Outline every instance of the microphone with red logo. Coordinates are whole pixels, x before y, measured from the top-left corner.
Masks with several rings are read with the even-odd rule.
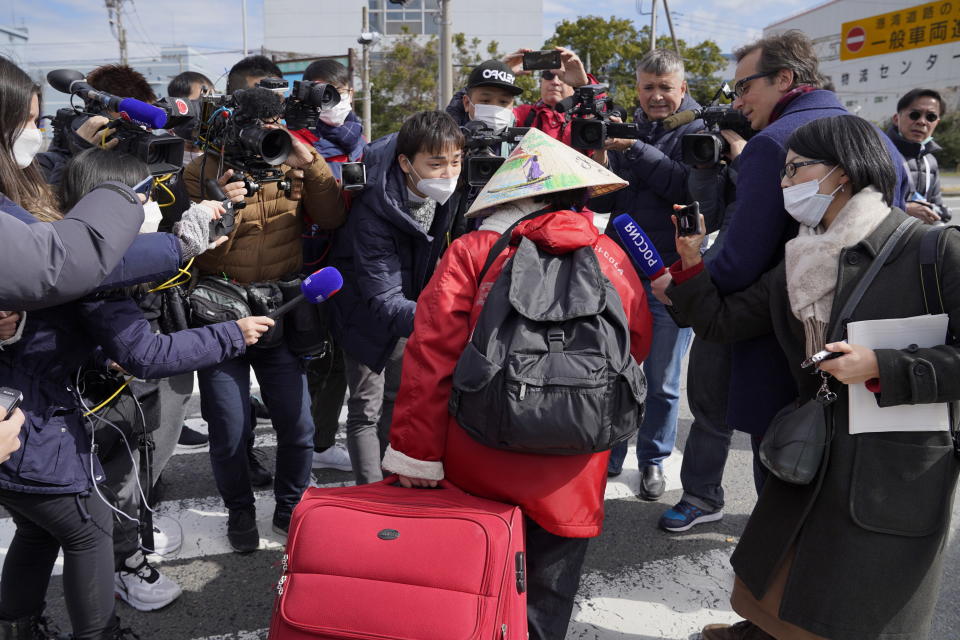
[[[317,304],[325,301],[338,292],[343,287],[343,278],[340,272],[334,267],[328,266],[317,271],[304,279],[301,284],[301,294],[290,300],[268,315],[275,320],[288,312],[305,300],[313,304]]]
[[[655,280],[665,273],[666,267],[650,239],[638,224],[627,214],[622,214],[613,220],[613,225],[626,251],[635,265],[639,267],[650,280]]]

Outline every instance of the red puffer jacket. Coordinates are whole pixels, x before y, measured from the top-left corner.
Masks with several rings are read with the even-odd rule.
[[[533,127],[542,131],[551,137],[570,146],[571,140],[571,130],[569,118],[564,114],[547,105],[542,101],[538,101],[534,104],[524,104],[514,107],[515,127]]]
[[[418,299],[414,331],[405,349],[402,381],[393,416],[390,445],[382,463],[387,470],[409,476],[438,479],[445,476],[470,494],[519,505],[524,513],[553,534],[568,537],[592,537],[600,534],[603,518],[603,501],[609,452],[571,456],[534,455],[494,449],[474,441],[447,412],[454,368],[469,339],[490,288],[516,247],[514,243],[492,265],[479,288],[476,279],[499,233],[482,229],[457,239],[448,249],[434,275]],[[652,321],[640,280],[622,250],[609,237],[600,235],[592,224],[590,212],[556,211],[520,224],[513,233],[516,243],[523,235],[551,253],[566,253],[585,246],[594,246],[603,272],[611,280],[622,300],[631,332],[631,353],[639,363],[648,355],[652,334]]]

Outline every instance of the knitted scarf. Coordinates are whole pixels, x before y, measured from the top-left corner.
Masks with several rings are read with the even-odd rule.
[[[830,226],[824,230],[822,225],[816,228],[801,225],[797,236],[785,245],[785,260],[787,287],[791,310],[804,327],[806,353],[808,357],[823,349],[826,342],[827,327],[831,315],[839,269],[840,252],[845,248],[854,246],[874,231],[891,210],[884,202],[881,193],[873,187],[867,187],[854,195],[840,211]]]

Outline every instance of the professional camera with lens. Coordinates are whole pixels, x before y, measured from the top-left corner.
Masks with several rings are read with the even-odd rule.
[[[577,87],[573,96],[567,99],[572,103],[569,113],[574,117],[571,123],[571,146],[578,149],[602,149],[606,140],[610,138],[638,139],[640,135],[636,124],[611,122],[610,113],[614,103],[610,97],[599,97],[609,90],[607,86],[596,84]]]
[[[165,133],[155,133],[154,129],[169,129],[189,123],[197,116],[188,101],[178,98],[166,99],[150,104],[131,98],[123,98],[93,89],[78,70],[58,69],[47,73],[48,82],[57,90],[83,99],[83,108],[78,105],[60,109],[52,120],[54,133],[53,146],[77,152],[81,151],[75,131],[90,117],[96,115],[106,116],[110,120],[103,135],[106,140],[118,140],[116,150],[133,155],[148,164],[152,175],[156,177],[177,172],[181,169],[184,150],[184,139]]]
[[[316,126],[320,111],[329,109],[340,103],[340,95],[336,88],[332,85],[323,82],[305,81],[294,81],[291,92],[285,103],[284,116],[288,129],[293,130],[310,129]]]
[[[265,124],[277,121],[284,114],[284,106],[280,95],[272,88],[258,86],[248,89],[239,90],[230,95],[213,95],[200,97],[200,119],[198,135],[198,146],[206,152],[212,152],[222,158],[224,164],[234,169],[238,175],[242,174],[250,195],[258,191],[260,183],[274,182],[289,195],[292,187],[279,166],[285,162],[293,146],[288,132],[282,129],[267,128]]]
[[[508,127],[498,133],[481,122],[477,121],[471,121],[461,128],[465,136],[464,154],[467,182],[470,186],[481,187],[485,185],[506,159],[498,153],[502,143],[517,144],[524,135],[529,131],[529,127]]]
[[[754,133],[750,126],[749,122],[741,112],[730,105],[713,105],[702,109],[700,116],[707,126],[707,131],[683,135],[681,141],[682,159],[685,164],[704,167],[717,165],[729,150],[729,145],[724,137],[720,133],[721,129],[731,130],[737,133],[745,139],[749,139]]]
[[[718,164],[729,150],[729,145],[721,134],[720,130],[731,130],[748,140],[755,133],[744,115],[729,104],[719,104],[719,99],[723,96],[730,100],[734,100],[735,94],[725,82],[718,90],[711,101],[709,106],[699,109],[684,111],[674,114],[663,121],[664,128],[669,131],[701,118],[708,130],[691,134],[684,134],[681,139],[682,160],[685,164],[704,167],[709,167]]]

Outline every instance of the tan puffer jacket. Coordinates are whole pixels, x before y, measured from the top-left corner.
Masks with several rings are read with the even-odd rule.
[[[223,274],[240,283],[270,281],[299,272],[302,260],[301,239],[302,230],[301,207],[322,230],[333,230],[345,222],[345,211],[338,184],[324,159],[311,149],[314,159],[304,170],[303,196],[300,202],[289,200],[275,183],[264,184],[259,192],[246,200],[247,206],[236,212],[236,227],[222,246],[198,256],[195,263],[201,275]],[[184,181],[191,200],[202,201],[200,175],[202,158],[197,158],[184,169]],[[218,159],[213,155],[207,157],[204,179],[218,177]],[[284,173],[292,168],[281,164]]]

